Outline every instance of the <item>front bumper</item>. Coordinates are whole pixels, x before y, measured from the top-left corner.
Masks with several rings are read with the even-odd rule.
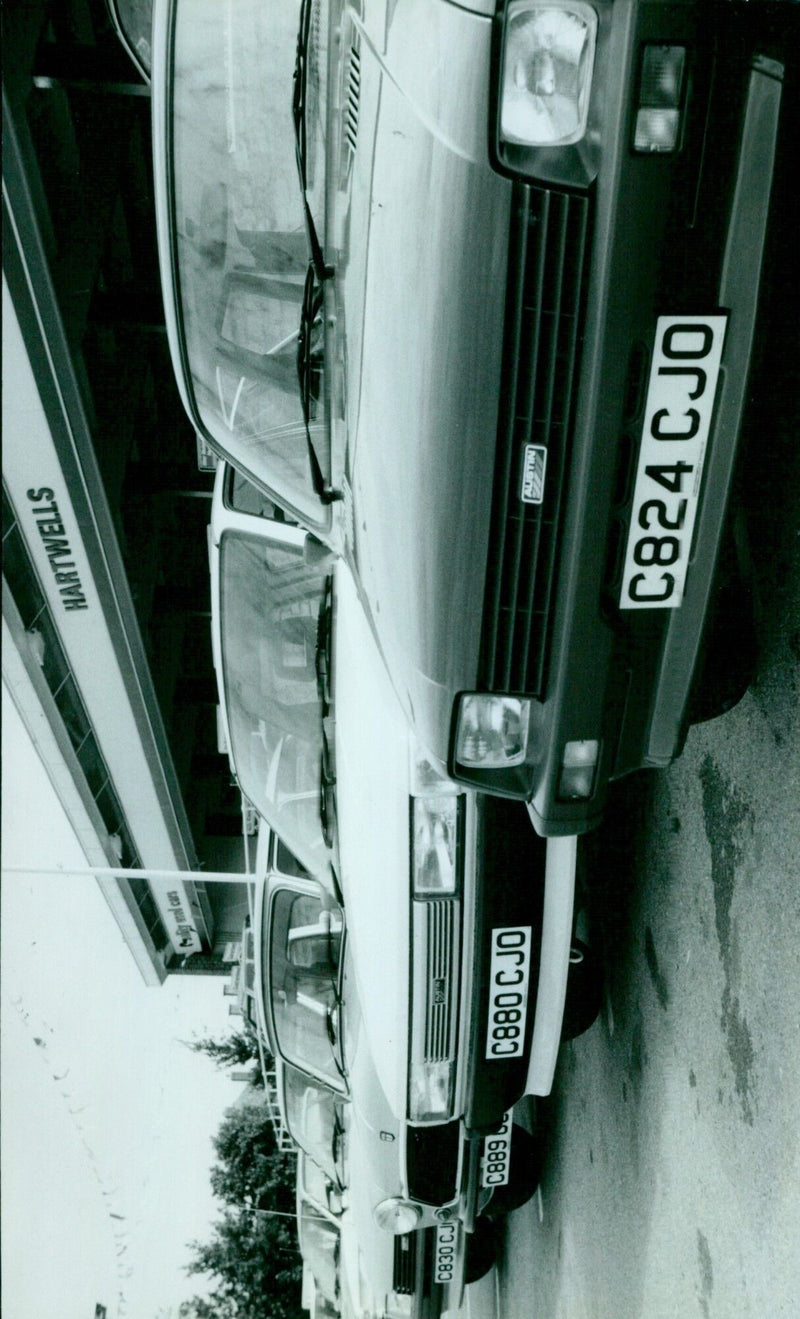
[[[471,1225],[483,1195],[480,1166],[484,1139],[501,1125],[505,1115],[524,1094],[549,1094],[561,1037],[572,933],[577,841],[573,838],[543,842],[531,828],[525,804],[476,794],[470,801],[470,816],[475,815],[474,841],[466,877],[464,939],[461,962],[464,969],[460,991],[456,1118],[446,1123],[406,1127],[404,1194],[425,1207],[424,1223],[457,1219]],[[493,959],[497,932],[530,931],[524,1035],[513,1058],[495,1054],[491,1047],[496,965]],[[516,956],[502,970],[500,1007],[505,1010],[511,979],[506,967],[519,965]],[[503,1043],[511,1032],[501,1029]],[[512,1019],[503,1009],[503,1021]]]
[[[714,276],[690,287],[688,256],[684,278],[669,280],[654,270],[635,319],[628,307],[617,307],[610,293],[604,350],[593,363],[598,386],[598,415],[607,416],[615,405],[615,425],[603,433],[579,418],[576,434],[576,461],[585,463],[581,483],[573,483],[560,564],[560,598],[550,660],[550,681],[545,702],[548,752],[531,803],[535,826],[543,833],[573,832],[591,826],[601,814],[607,781],[643,766],[664,767],[680,752],[687,729],[687,707],[700,648],[726,516],[745,406],[781,96],[775,65],[757,61],[747,75],[741,142],[728,197],[729,216]],[[730,315],[685,592],[678,609],[629,612],[618,609],[619,579],[628,527],[641,421],[641,394],[637,374],[646,379],[656,317],[664,308],[684,312],[700,306],[724,308]],[[557,796],[561,754],[566,741],[596,738],[602,746],[595,794],[589,803],[560,803]],[[610,345],[618,342],[625,375],[610,392]],[[622,284],[626,273],[616,267],[623,254],[616,252],[609,279]],[[698,212],[713,200],[700,188],[697,201]],[[674,227],[666,224],[664,243],[677,242]],[[643,202],[632,180],[631,209]],[[664,186],[663,204],[668,207],[669,189]],[[629,410],[628,417],[620,413],[620,399]],[[694,245],[698,261],[705,245]]]

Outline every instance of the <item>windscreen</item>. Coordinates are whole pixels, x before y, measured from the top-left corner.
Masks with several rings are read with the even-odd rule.
[[[314,1177],[311,1169],[315,1167],[331,1182],[341,1185],[342,1177],[340,1144],[342,1139],[339,1111],[341,1100],[328,1088],[314,1083],[306,1076],[287,1066],[284,1070],[284,1103],[286,1123],[294,1141],[309,1156],[306,1162],[307,1178]]]
[[[150,77],[152,62],[152,34],[153,0],[108,0],[109,7],[117,25],[134,55],[140,70],[146,77]]]
[[[281,888],[274,896],[266,915],[264,984],[269,986],[270,1006],[278,1050],[285,1061],[342,1090],[343,1086],[337,1030],[339,961],[342,936],[341,925],[332,924],[318,897]]]
[[[305,563],[301,546],[283,546],[235,531],[226,531],[220,544],[220,614],[223,681],[231,738],[231,754],[241,788],[250,801],[308,871],[318,874],[327,870],[328,860],[320,813],[323,742],[322,706],[317,687],[316,654],[318,619],[325,597],[327,574]]]
[[[298,1214],[298,1229],[301,1253],[304,1261],[311,1271],[318,1289],[327,1302],[336,1304],[339,1294],[340,1233],[334,1225],[320,1216],[314,1207],[302,1201]]]
[[[219,448],[304,518],[319,525],[326,516],[313,488],[298,376],[297,353],[304,284],[310,253],[297,166],[292,111],[293,77],[300,7],[296,0],[179,0],[175,9],[170,116],[172,231],[177,263],[177,314],[190,376],[186,382],[199,422]],[[317,451],[325,450],[323,426],[311,418]]]

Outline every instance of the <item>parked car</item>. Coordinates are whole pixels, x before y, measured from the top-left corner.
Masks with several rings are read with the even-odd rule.
[[[329,1208],[340,1200],[348,1181],[346,1159],[347,1145],[348,1105],[337,1091],[312,1079],[302,1071],[287,1064],[278,1055],[277,1062],[278,1084],[278,1099],[282,1121],[298,1150],[310,1164],[317,1168],[329,1191],[325,1198]]]
[[[797,55],[796,6],[612,0],[391,0],[307,0],[294,4],[237,4],[231,22],[217,5],[158,0],[155,13],[154,136],[160,248],[170,338],[188,411],[206,440],[350,562],[393,684],[421,743],[443,773],[486,793],[524,801],[542,835],[575,835],[600,821],[610,780],[643,766],[665,766],[681,751],[699,677],[747,396],[786,60]]]
[[[524,1201],[538,1185],[539,1152],[534,1139],[514,1126],[509,1112],[523,1095],[549,1093],[562,1036],[588,1027],[600,1005],[599,981],[587,950],[573,935],[577,839],[538,839],[522,804],[489,797],[446,779],[418,744],[388,676],[351,572],[307,531],[231,508],[232,471],[219,468],[210,535],[214,656],[231,758],[241,788],[282,843],[285,858],[268,867],[269,888],[257,891],[254,914],[256,992],[263,992],[265,1026],[275,1055],[348,1098],[347,1183],[388,1232],[430,1231],[433,1279],[459,1293],[464,1280],[491,1264],[492,1217]],[[288,849],[303,869],[290,873]]]
[[[344,1066],[344,1046],[355,988],[352,979],[345,990],[343,964],[344,926],[316,881],[272,875],[256,885],[254,928],[256,933],[257,991],[263,1000],[268,1040],[278,1064],[282,1118],[299,1147],[299,1187],[304,1187],[300,1242],[311,1241],[327,1264],[313,1269],[317,1287],[330,1303],[345,1301],[357,1319],[386,1314],[387,1319],[437,1319],[445,1290],[432,1277],[432,1232],[427,1232],[431,1248],[425,1252],[425,1234],[413,1223],[395,1238],[387,1233],[373,1211],[399,1185],[400,1144],[386,1139],[393,1116],[379,1088],[366,1095],[361,1077],[350,1077]],[[353,1096],[359,1096],[358,1120],[353,1121]]]
[[[325,1315],[331,1312],[345,1319],[407,1319],[412,1313],[411,1297],[375,1293],[369,1280],[382,1272],[391,1285],[393,1266],[392,1242],[382,1235],[372,1242],[368,1270],[366,1266],[364,1243],[359,1237],[347,1208],[331,1211],[321,1196],[324,1192],[315,1169],[301,1154],[298,1159],[297,1182],[297,1213],[299,1245],[305,1266],[311,1274],[314,1284],[314,1304]]]

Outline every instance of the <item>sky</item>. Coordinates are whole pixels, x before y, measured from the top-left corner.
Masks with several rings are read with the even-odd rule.
[[[4,1319],[93,1319],[97,1302],[106,1305],[109,1319],[176,1319],[179,1301],[207,1288],[202,1279],[187,1278],[188,1241],[206,1240],[217,1209],[210,1192],[211,1141],[226,1107],[234,1102],[241,1087],[204,1055],[191,1052],[184,1041],[225,1033],[232,1026],[221,977],[169,977],[163,987],[146,987],[95,879],[88,877],[3,874],[0,931],[2,942],[2,1308]],[[4,685],[2,712],[2,867],[86,866],[86,860]]]

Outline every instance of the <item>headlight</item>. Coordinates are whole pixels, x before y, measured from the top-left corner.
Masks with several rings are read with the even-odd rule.
[[[448,1120],[451,1115],[455,1063],[451,1061],[431,1062],[412,1062],[410,1067],[408,1115],[411,1121],[437,1121]]]
[[[527,749],[530,708],[530,701],[513,697],[485,695],[469,695],[462,698],[459,713],[455,747],[455,760],[464,767],[487,769],[507,768],[523,763]]]
[[[414,897],[455,893],[457,885],[457,843],[459,796],[452,795],[412,798],[412,882]]]
[[[375,1220],[380,1227],[397,1235],[403,1235],[415,1229],[421,1217],[421,1211],[418,1205],[399,1197],[393,1197],[382,1202],[375,1207],[373,1213]]]
[[[541,3],[536,0],[519,0],[508,7],[502,58],[499,125],[500,137],[506,142],[527,147],[560,146],[576,142],[584,135],[587,121],[597,25],[595,12],[580,0],[566,0],[562,3]]]

